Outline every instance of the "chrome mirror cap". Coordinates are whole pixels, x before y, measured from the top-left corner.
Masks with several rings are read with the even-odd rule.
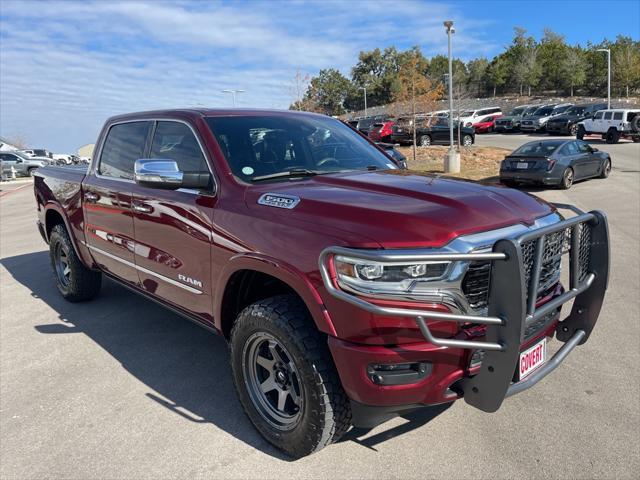
[[[168,189],[181,187],[183,182],[183,172],[180,171],[176,162],[169,159],[137,159],[134,165],[134,176],[136,183],[153,188],[164,188]]]

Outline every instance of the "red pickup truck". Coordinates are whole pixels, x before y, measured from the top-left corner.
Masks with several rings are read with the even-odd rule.
[[[128,114],[109,119],[101,132],[90,168],[44,167],[35,175],[38,227],[49,248],[56,286],[64,298],[75,303],[97,296],[103,275],[229,339],[231,367],[240,402],[256,428],[272,443],[294,457],[310,454],[340,437],[351,425],[370,427],[408,409],[462,399],[485,412],[497,411],[504,399],[535,384],[560,364],[572,349],[587,340],[597,320],[607,285],[609,257],[607,222],[602,212],[582,213],[567,205],[552,205],[517,190],[403,170],[370,141],[337,120],[315,114],[285,111],[185,109]],[[563,303],[574,300],[566,319],[559,314]],[[546,350],[550,343],[562,345],[552,357]],[[569,209],[575,211],[566,218],[559,212]]]

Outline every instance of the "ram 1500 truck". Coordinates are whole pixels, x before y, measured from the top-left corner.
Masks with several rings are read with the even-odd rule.
[[[128,114],[108,119],[99,137],[92,163],[88,168],[44,167],[35,176],[39,231],[49,246],[54,279],[61,296],[74,303],[97,296],[104,276],[226,337],[230,344],[230,364],[239,399],[252,423],[266,439],[295,458],[310,454],[340,437],[351,425],[371,427],[402,411],[462,399],[485,412],[497,411],[505,398],[529,388],[558,366],[575,347],[586,342],[597,320],[607,285],[609,256],[607,220],[600,211],[569,213],[572,207],[552,205],[518,190],[399,169],[378,147],[340,121],[320,115],[289,111],[185,109]],[[560,313],[563,303],[574,301],[566,319]],[[552,356],[546,348],[549,343],[560,347]]]

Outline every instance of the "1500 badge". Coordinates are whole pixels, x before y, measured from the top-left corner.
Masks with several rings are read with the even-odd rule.
[[[264,193],[258,200],[258,204],[268,206],[287,209],[291,209],[295,208],[300,201],[300,197],[289,195],[268,193]]]

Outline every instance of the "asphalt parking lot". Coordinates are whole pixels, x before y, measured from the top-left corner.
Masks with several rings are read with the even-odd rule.
[[[611,153],[614,167],[610,178],[576,183],[571,190],[530,191],[550,200],[575,204],[584,210],[601,209],[609,215],[612,246],[612,272],[607,298],[598,324],[588,344],[576,350],[560,368],[534,388],[512,398],[495,414],[485,414],[459,402],[450,407],[425,410],[389,422],[371,431],[352,431],[339,443],[301,460],[291,462],[261,439],[242,412],[233,390],[225,341],[108,281],[98,299],[84,304],[67,304],[57,293],[50,273],[47,250],[35,227],[35,206],[31,187],[0,197],[0,477],[5,478],[373,478],[636,478],[640,467],[640,378],[636,372],[640,361],[639,307],[640,261],[640,144],[607,145],[596,140],[592,144]],[[479,145],[516,147],[533,137],[518,135],[483,135],[476,138]]]

